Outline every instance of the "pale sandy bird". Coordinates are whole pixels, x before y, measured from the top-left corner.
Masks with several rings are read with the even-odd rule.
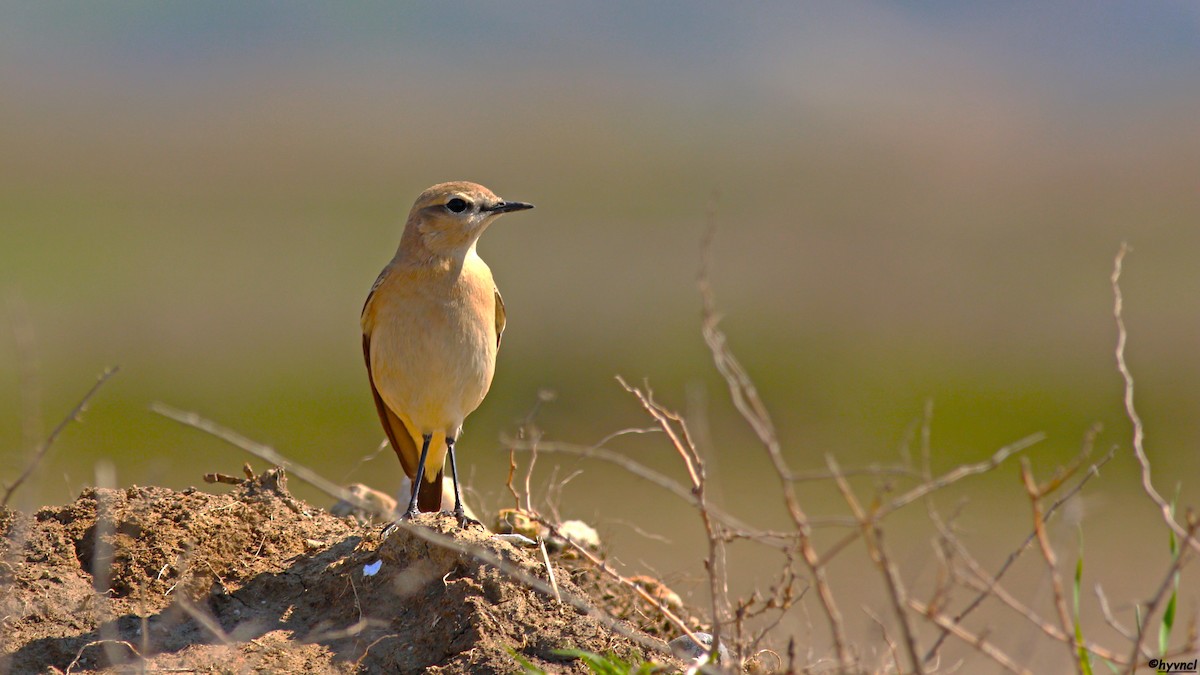
[[[499,344],[505,325],[505,309],[490,270],[476,251],[477,241],[486,228],[501,214],[533,208],[529,203],[502,200],[485,187],[469,182],[447,182],[428,188],[418,197],[409,214],[397,253],[375,281],[362,311],[363,349],[377,410],[388,438],[413,486],[405,517],[441,508],[444,463],[448,456],[454,491],[454,512],[461,522],[467,521],[458,485],[454,448],[465,418],[480,405],[492,383]]]

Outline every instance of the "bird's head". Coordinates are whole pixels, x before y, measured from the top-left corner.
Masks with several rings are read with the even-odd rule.
[[[462,257],[473,247],[482,233],[496,218],[505,213],[533,208],[532,204],[501,199],[488,189],[478,184],[459,181],[438,184],[426,189],[416,200],[409,215],[404,235],[408,246],[418,246],[429,253],[442,257]]]

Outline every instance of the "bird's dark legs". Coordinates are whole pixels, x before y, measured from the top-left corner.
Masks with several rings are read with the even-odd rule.
[[[447,446],[447,451],[453,484],[455,502],[453,513],[462,528],[470,524],[481,525],[478,521],[468,517],[465,512],[465,509],[462,503],[457,474],[454,449],[455,439],[449,436],[446,437]]]
[[[432,437],[432,434],[423,434],[423,441],[416,474],[412,482],[412,488],[410,501],[407,510],[400,519],[407,520],[420,513],[417,505],[418,499],[418,493],[424,477],[428,452]]]

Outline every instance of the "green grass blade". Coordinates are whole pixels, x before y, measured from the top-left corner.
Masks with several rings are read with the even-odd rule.
[[[546,671],[536,666],[527,658],[518,652],[514,648],[508,647],[508,651],[521,667],[523,675],[547,675]]]
[[[1162,617],[1159,628],[1158,649],[1160,656],[1166,654],[1168,650],[1170,637],[1175,621],[1180,574],[1177,570],[1173,577],[1173,587]],[[1180,554],[1177,540],[1173,530],[1169,530],[1169,547],[1172,565]],[[1175,494],[1170,504],[1170,518],[1175,519],[1176,505],[1181,486],[1177,484]]]
[[[634,665],[626,662],[611,654],[601,655],[583,650],[574,649],[554,650],[554,654],[579,659],[596,675],[639,675],[653,672],[654,664],[649,662]]]
[[[1079,553],[1075,570],[1073,587],[1074,621],[1074,631],[1082,675],[1093,675],[1090,653],[1085,647],[1080,617],[1080,601],[1083,571],[1083,532],[1081,527],[1079,533]]]

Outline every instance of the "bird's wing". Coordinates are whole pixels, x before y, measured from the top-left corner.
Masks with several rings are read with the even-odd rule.
[[[506,323],[506,313],[504,304],[500,293],[497,288],[494,292],[495,298],[495,323],[497,339],[497,347],[499,346]]]
[[[419,458],[419,450],[416,446],[411,434],[402,420],[389,409],[383,400],[375,384],[372,369],[370,353],[370,335],[363,333],[363,347],[371,389],[378,414],[390,444],[401,462],[404,472],[411,480],[415,480]]]
[[[367,318],[367,311],[370,306],[376,292],[388,276],[391,269],[391,263],[382,270],[373,283],[365,302],[361,314],[363,318]],[[370,364],[368,363],[368,369]]]

